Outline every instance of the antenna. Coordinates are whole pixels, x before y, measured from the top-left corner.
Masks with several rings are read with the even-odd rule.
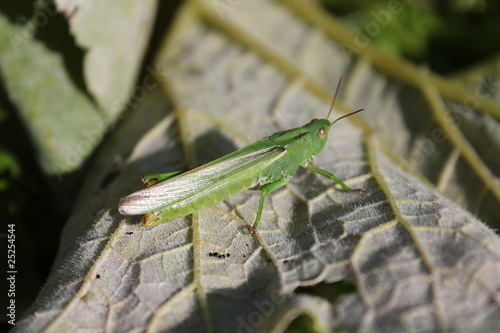
[[[343,77],[343,74],[341,74],[337,87],[335,93],[330,109],[328,114],[326,118],[327,119],[328,119],[333,109],[334,104],[339,91],[339,89],[341,85]]]
[[[341,74],[335,93],[330,109],[326,119],[328,119],[333,109],[333,107],[339,91],[339,89],[341,85],[343,77],[343,74]],[[339,120],[357,113],[362,111],[365,109],[360,109],[356,111],[355,111],[340,117],[330,123],[330,127],[332,125]]]
[[[360,109],[356,111],[355,111],[340,117],[333,121],[330,125],[330,126],[332,125],[339,120],[357,113],[362,111],[365,109]]]

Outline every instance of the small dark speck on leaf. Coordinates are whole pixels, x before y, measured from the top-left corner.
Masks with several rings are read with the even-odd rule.
[[[217,252],[209,252],[208,255],[210,257],[214,257],[219,259],[223,259],[230,256],[230,254],[224,254]]]

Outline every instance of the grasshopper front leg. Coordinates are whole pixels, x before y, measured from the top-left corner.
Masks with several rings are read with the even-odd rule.
[[[306,164],[304,167],[323,176],[336,182],[346,190],[349,191],[356,191],[367,192],[363,189],[355,189],[351,188],[339,179],[329,172],[320,168],[317,167],[310,163]]]
[[[253,229],[255,230],[260,221],[263,208],[266,195],[267,195],[271,192],[283,186],[287,183],[288,183],[290,179],[288,178],[284,178],[282,179],[272,183],[266,184],[266,185],[262,187],[259,205],[255,221],[254,220]]]

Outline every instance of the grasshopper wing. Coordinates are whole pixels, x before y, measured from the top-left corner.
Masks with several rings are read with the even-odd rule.
[[[259,174],[281,158],[286,153],[285,149],[278,146],[273,146],[229,159],[221,158],[219,162],[215,161],[176,176],[122,198],[119,203],[119,212],[123,215],[136,215],[157,212],[167,209],[183,210],[186,214],[175,214],[179,217],[199,209],[223,200],[235,194],[248,189],[258,184]]]

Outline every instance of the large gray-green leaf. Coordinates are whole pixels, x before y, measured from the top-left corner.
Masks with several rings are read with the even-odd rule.
[[[500,324],[498,297],[500,286],[500,241],[495,233],[460,206],[446,198],[422,178],[403,157],[410,156],[417,136],[425,135],[431,112],[440,113],[439,97],[455,98],[442,80],[413,67],[415,78],[402,78],[381,66],[375,70],[374,49],[366,46],[357,58],[346,53],[346,38],[331,36],[332,25],[341,36],[345,29],[316,10],[303,7],[299,16],[294,10],[296,2],[246,1],[190,1],[184,5],[154,65],[155,71],[147,81],[164,85],[172,103],[168,103],[160,90],[149,90],[145,99],[110,137],[99,158],[65,231],[54,272],[35,303],[16,329],[20,331],[135,331],[282,332],[295,319],[304,314],[312,318],[317,330],[380,331],[494,331]],[[287,186],[269,195],[258,231],[250,234],[247,227],[255,216],[259,193],[246,192],[189,216],[150,229],[138,226],[139,217],[123,218],[116,210],[118,198],[140,188],[139,175],[149,172],[168,171],[203,163],[277,130],[301,125],[327,113],[331,90],[342,72],[346,79],[339,106],[366,107],[368,125],[357,118],[335,124],[323,153],[314,162],[353,186],[367,190],[366,194],[345,192],[333,182],[303,170]],[[351,293],[338,294],[338,281],[350,281],[355,287]],[[429,168],[442,153],[436,151],[424,164]],[[459,155],[468,152],[449,140]],[[399,61],[394,66],[408,70],[411,66]],[[267,23],[256,23],[264,15]]]

